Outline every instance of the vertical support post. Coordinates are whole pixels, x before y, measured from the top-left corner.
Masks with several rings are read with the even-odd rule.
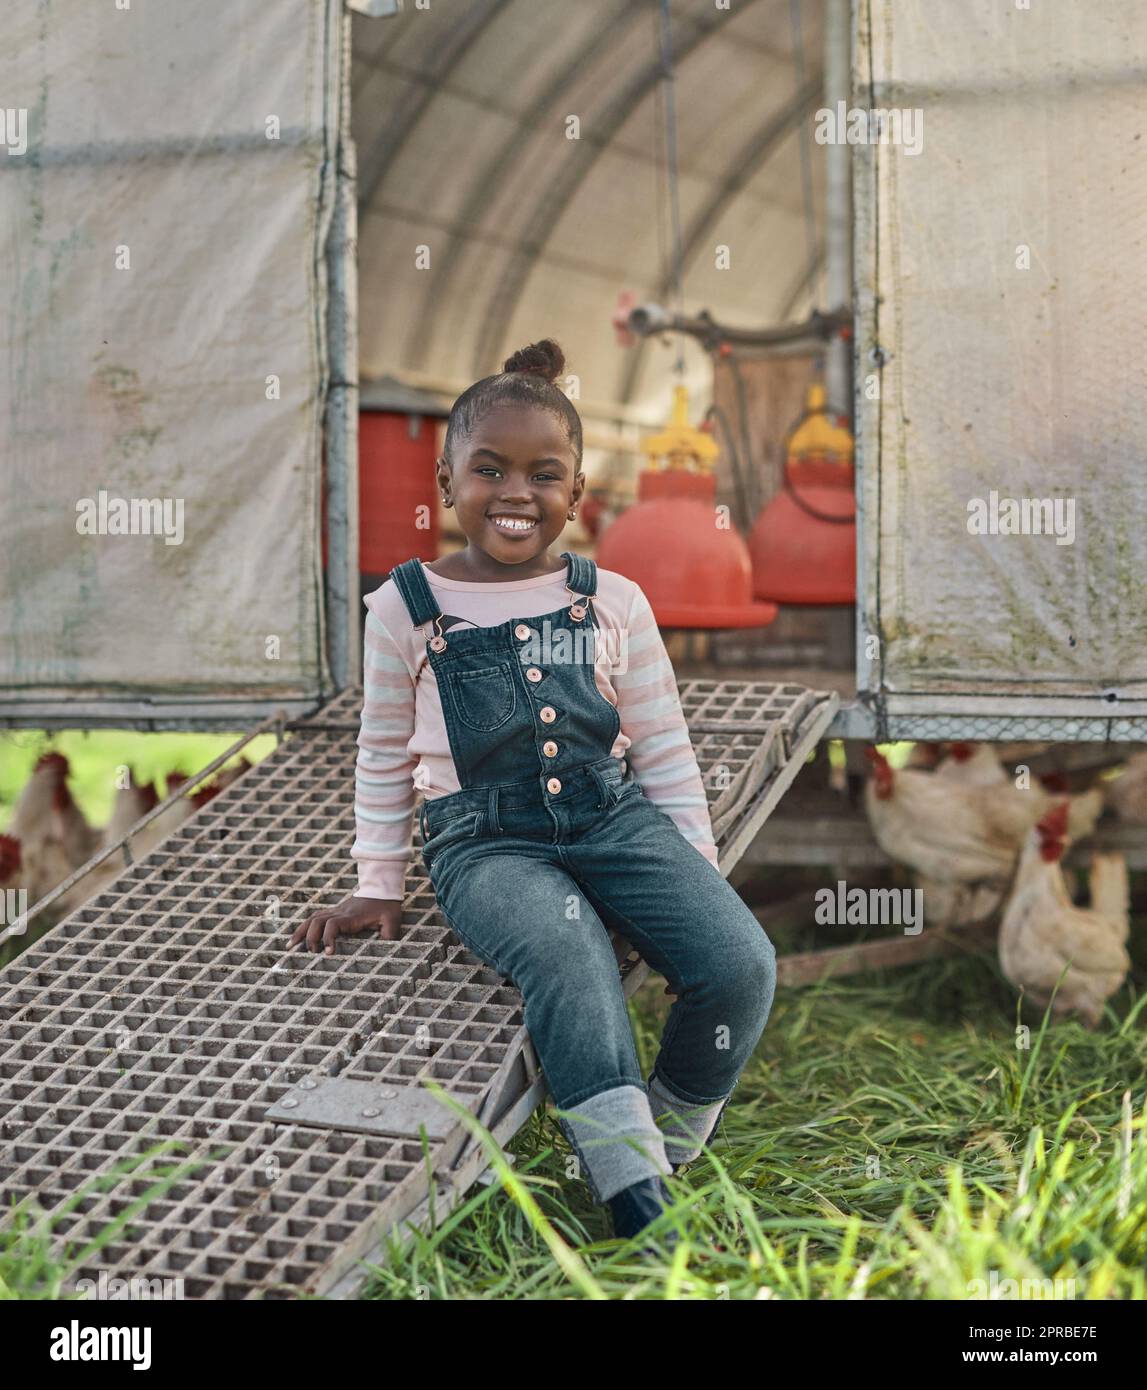
[[[852,305],[850,163],[851,147],[840,138],[843,132],[837,131],[837,142],[826,144],[826,286],[827,308],[831,311]],[[848,0],[825,0],[824,101],[826,107],[835,112],[849,103],[851,83],[851,23]],[[837,334],[832,337],[827,348],[825,381],[828,406],[831,412],[848,415],[850,398],[850,341]]]
[[[325,593],[330,670],[337,691],[361,682],[362,675],[361,601],[359,571],[358,397],[356,152],[350,127],[352,21],[349,9],[341,15],[340,87],[334,211],[327,243],[328,287],[327,329],[330,375],[325,424],[327,458],[326,489],[328,556]]]
[[[854,324],[853,389],[855,446],[857,563],[856,643],[855,662],[858,703],[871,711],[870,700],[880,701],[883,672],[879,612],[879,490],[882,359],[879,338],[878,234],[879,220],[878,146],[857,146],[852,161],[852,203],[854,211]],[[868,105],[872,84],[871,16],[869,0],[852,0],[852,59],[856,94],[859,104]],[[877,389],[873,395],[866,388],[870,375]]]

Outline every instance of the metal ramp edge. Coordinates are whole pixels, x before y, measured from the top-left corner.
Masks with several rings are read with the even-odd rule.
[[[401,941],[351,940],[332,958],[282,950],[291,926],[316,907],[353,891],[353,771],[362,691],[350,689],[312,716],[294,722],[279,747],[105,891],[63,920],[0,974],[0,1148],[5,1200],[34,1194],[45,1212],[58,1212],[83,1187],[163,1139],[183,1146],[163,1161],[200,1160],[203,1166],[134,1214],[124,1232],[98,1255],[100,1268],[152,1278],[181,1276],[191,1298],[291,1297],[299,1292],[349,1297],[368,1273],[361,1261],[382,1256],[381,1233],[401,1232],[426,1218],[430,1192],[422,1139],[378,1105],[352,1129],[337,1110],[317,1123],[292,1121],[283,1103],[308,1088],[335,1100],[367,1082],[405,1102],[431,1076],[506,1144],[545,1096],[544,1084],[522,1020],[520,996],[455,941],[443,922],[417,859],[409,871]],[[742,855],[834,716],[837,695],[764,682],[691,681],[681,685],[682,701],[707,785],[725,874]],[[438,1215],[455,1205],[487,1167],[485,1150],[452,1118],[426,1141]],[[144,1196],[154,1179],[134,1174],[84,1196],[53,1228],[77,1248]],[[615,944],[627,996],[648,971],[619,936]]]

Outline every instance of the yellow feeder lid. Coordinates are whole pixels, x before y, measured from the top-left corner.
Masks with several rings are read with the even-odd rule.
[[[790,437],[786,454],[791,461],[814,457],[852,464],[854,449],[853,437],[848,429],[835,423],[827,413],[824,383],[814,382],[807,388],[805,402],[805,415]]]
[[[658,457],[667,459],[667,467],[681,469],[695,467],[697,471],[707,472],[712,469],[720,453],[719,447],[711,435],[690,425],[688,417],[688,393],[685,385],[677,384],[673,389],[674,399],[671,422],[665,431],[645,438],[640,444],[655,468]]]

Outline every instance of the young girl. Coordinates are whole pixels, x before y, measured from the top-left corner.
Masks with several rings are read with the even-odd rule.
[[[775,952],[762,928],[719,871],[704,789],[668,657],[647,598],[636,583],[571,552],[550,553],[583,495],[582,430],[578,413],[554,382],[565,367],[560,347],[545,339],[508,358],[502,373],[478,381],[453,403],[437,477],[445,505],[454,506],[467,546],[431,565],[408,559],[366,601],[364,698],[356,776],[358,892],[298,926],[291,940],[332,954],[338,937],[376,926],[387,941],[398,938],[416,787],[425,791],[420,817],[422,856],[444,918],[463,945],[522,992],[525,1019],[559,1117],[597,1201],[610,1204],[616,1234],[631,1236],[655,1219],[670,1198],[661,1177],[700,1154],[766,1024],[775,987]],[[675,997],[649,1083],[641,1075],[608,928],[616,928],[666,980]]]

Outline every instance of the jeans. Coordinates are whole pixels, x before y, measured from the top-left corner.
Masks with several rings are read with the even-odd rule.
[[[594,1197],[602,1203],[626,1186],[695,1157],[708,1139],[766,1025],[775,989],[775,951],[760,925],[727,881],[652,802],[612,755],[564,775],[569,795],[544,807],[536,780],[467,789],[422,803],[423,859],[446,921],[461,943],[522,993],[525,1020],[562,1127],[579,1158]],[[648,1087],[641,1073],[608,928],[616,928],[669,983],[675,996]]]

